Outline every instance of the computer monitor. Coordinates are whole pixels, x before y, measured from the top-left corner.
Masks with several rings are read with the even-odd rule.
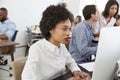
[[[116,68],[116,64],[117,62],[120,58],[120,27],[111,27],[107,28],[102,28],[100,35],[98,46],[96,57],[95,64],[94,63],[94,68],[92,78],[92,80],[113,80],[113,78],[115,74]]]

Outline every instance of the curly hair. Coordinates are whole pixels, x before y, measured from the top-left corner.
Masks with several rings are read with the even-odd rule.
[[[50,37],[51,36],[49,31],[55,28],[58,23],[62,21],[64,21],[68,19],[72,22],[71,23],[74,21],[73,18],[73,16],[71,12],[66,8],[66,4],[64,3],[60,3],[62,4],[55,5],[51,5],[48,7],[46,9],[43,13],[42,18],[40,22],[40,25],[39,26],[41,30],[42,34],[44,38],[49,39]]]

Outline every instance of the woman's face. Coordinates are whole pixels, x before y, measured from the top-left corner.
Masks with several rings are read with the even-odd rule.
[[[69,42],[71,29],[71,23],[69,19],[65,20],[67,21],[61,21],[61,22],[57,24],[55,28],[51,30],[50,31],[51,37],[50,35],[49,41],[57,46],[59,46],[59,43],[61,43],[65,44]]]
[[[114,16],[116,14],[118,6],[117,8],[117,5],[112,5],[109,10],[109,14],[110,16]]]

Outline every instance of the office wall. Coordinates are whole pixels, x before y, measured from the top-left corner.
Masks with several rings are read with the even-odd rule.
[[[24,45],[26,42],[26,38],[25,34],[26,26],[34,25],[35,24],[39,24],[39,22],[42,16],[42,13],[46,8],[48,6],[51,4],[56,4],[62,2],[66,3],[67,5],[67,7],[74,15],[75,16],[79,14],[82,15],[82,10],[86,3],[86,1],[90,4],[90,3],[93,4],[97,4],[97,5],[101,10],[104,8],[100,6],[102,5],[100,4],[99,6],[99,2],[100,3],[105,3],[103,4],[102,4],[104,7],[104,5],[106,2],[108,0],[104,0],[104,2],[100,0],[4,0],[0,0],[0,7],[5,7],[7,8],[9,12],[8,17],[17,24],[17,29],[19,30],[16,41],[20,43],[20,45]],[[119,2],[120,4],[120,0],[118,0]],[[95,1],[97,2],[94,2]]]
[[[0,0],[0,7],[6,7],[8,10],[8,16],[10,19],[11,20],[15,22],[17,26],[17,28],[19,31],[17,36],[16,41],[20,43],[20,45],[24,45],[26,42],[26,38],[25,34],[26,26],[34,25],[35,24],[39,24],[39,22],[42,16],[42,13],[48,5],[53,4],[59,3],[57,2],[60,0]]]
[[[16,40],[16,42],[17,42],[21,43],[19,44],[22,45],[26,44],[26,36],[25,34],[26,26],[30,26],[35,24],[38,25],[41,18],[42,17],[42,13],[46,8],[48,6],[51,4],[56,4],[62,2],[68,3],[67,4],[67,8],[70,9],[71,12],[76,15],[79,13],[79,8],[77,8],[79,5],[79,0],[0,0],[0,7],[6,7],[8,10],[8,16],[10,19],[11,20],[15,22],[17,26],[18,31],[19,30]]]
[[[61,2],[63,2],[67,4],[67,8],[71,11],[75,18],[80,12],[80,0],[61,0]]]
[[[117,0],[119,4],[119,15],[120,13],[120,0]]]

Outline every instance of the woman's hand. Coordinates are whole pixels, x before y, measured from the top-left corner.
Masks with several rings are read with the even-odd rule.
[[[73,76],[73,80],[91,80],[91,78],[89,74],[81,71],[74,71],[73,74],[74,78]]]
[[[91,80],[91,78],[89,74],[81,71],[80,70],[79,75],[81,79],[82,80]]]

